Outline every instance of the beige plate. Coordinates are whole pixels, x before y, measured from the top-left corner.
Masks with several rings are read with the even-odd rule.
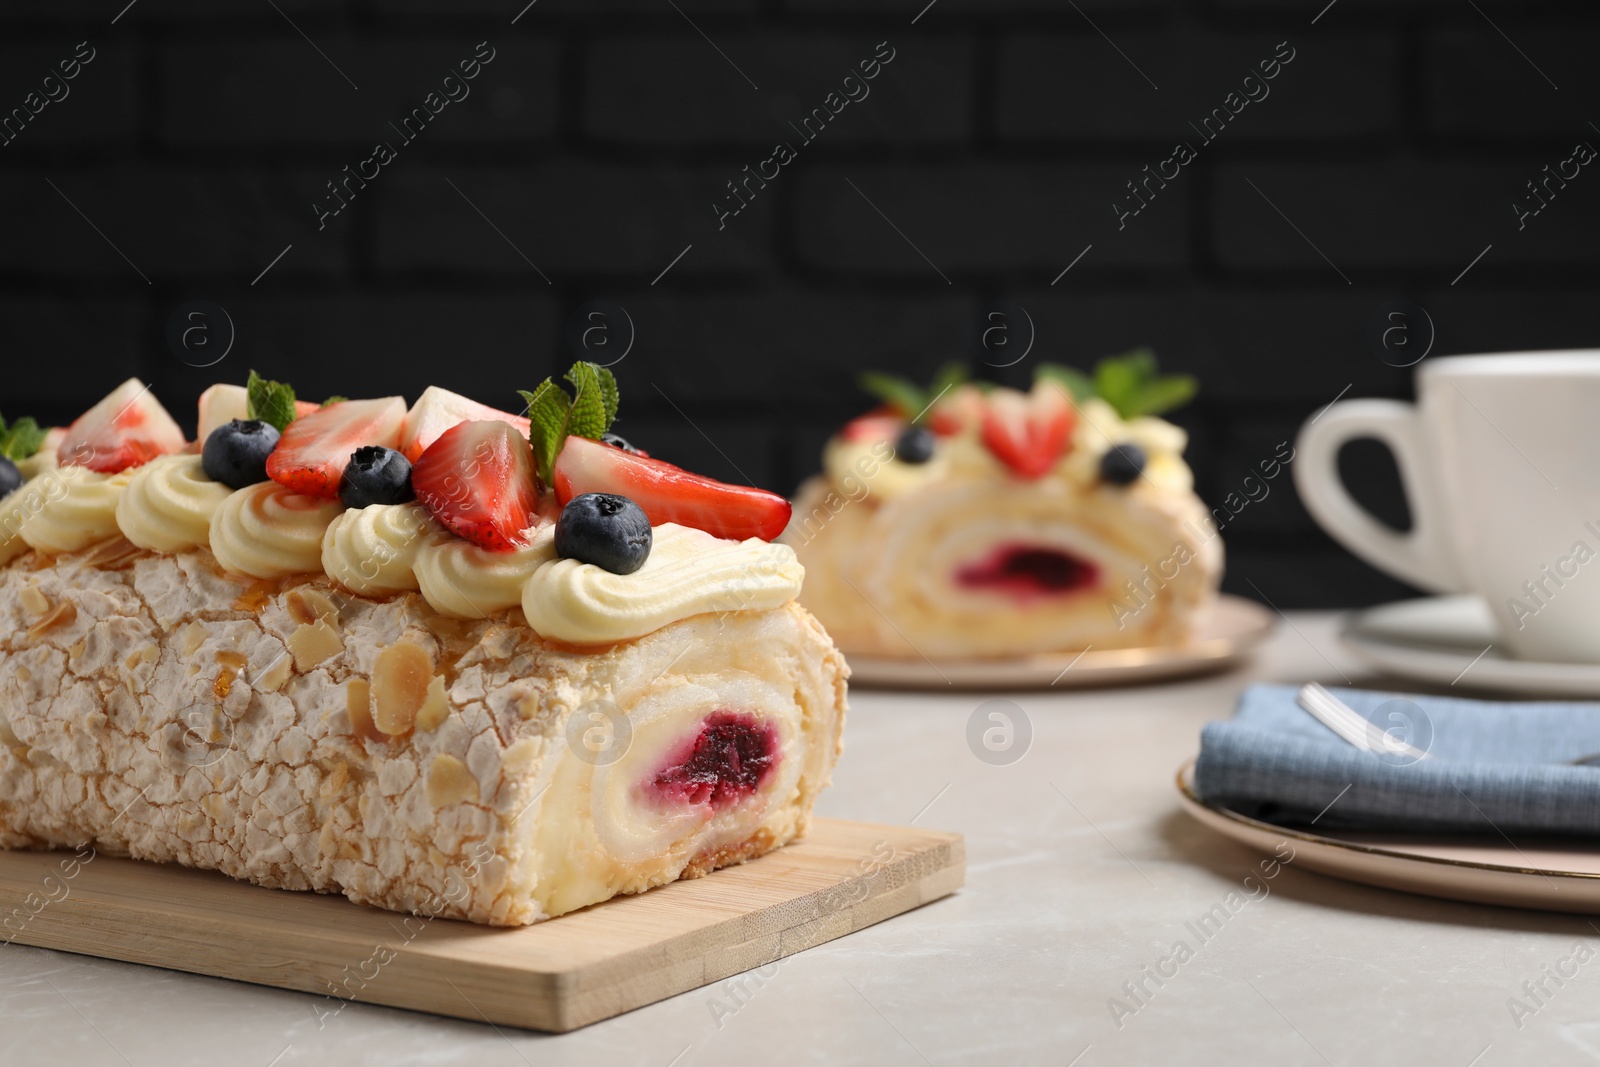
[[[1022,689],[1075,688],[1148,682],[1221,670],[1240,661],[1270,634],[1276,621],[1270,611],[1253,601],[1224,594],[1202,615],[1194,641],[1183,646],[1044,654],[1004,659],[901,659],[847,654],[853,685],[886,688],[1017,690]]]
[[[1600,914],[1600,849],[1566,842],[1527,842],[1516,848],[1499,839],[1359,833],[1314,834],[1271,824],[1201,802],[1193,790],[1193,760],[1178,771],[1177,788],[1185,810],[1206,826],[1249,847],[1272,853],[1286,840],[1294,851],[1293,865],[1351,881],[1435,897],[1478,903],[1587,914]]]

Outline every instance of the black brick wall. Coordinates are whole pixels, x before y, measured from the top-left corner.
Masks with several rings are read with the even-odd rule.
[[[407,392],[436,382],[497,403],[567,362],[564,326],[578,304],[600,298],[628,308],[638,339],[623,365],[624,430],[660,454],[716,475],[787,489],[813,470],[828,430],[866,404],[852,382],[867,367],[923,376],[964,350],[976,306],[999,297],[1027,307],[1038,333],[1030,360],[993,376],[1019,382],[1037,358],[1081,363],[1140,344],[1154,345],[1167,367],[1201,376],[1202,398],[1183,413],[1202,494],[1218,500],[1335,394],[1408,396],[1410,373],[1387,366],[1365,344],[1367,316],[1395,298],[1421,303],[1437,327],[1436,353],[1596,344],[1600,175],[1587,168],[1520,232],[1510,206],[1525,184],[1583,140],[1600,146],[1600,12],[1593,4],[1430,0],[1126,0],[734,0],[294,0],[55,0],[0,6],[0,109],[14,108],[86,39],[96,58],[0,152],[0,340],[5,353],[0,409],[66,420],[128,373],[143,375],[183,420],[204,384],[254,368],[293,381],[304,394]],[[1366,604],[1405,592],[1336,547],[1309,522],[1286,476],[1228,527],[1231,589],[1292,606]],[[1296,58],[1121,230],[1111,207],[1144,166],[1157,164],[1283,40]],[[192,298],[223,304],[238,330],[233,350],[217,369],[190,369],[166,346],[167,317]],[[482,40],[496,57],[411,145],[390,130]],[[812,144],[791,129],[884,40],[896,56]],[[311,204],[383,139],[399,154],[319,232]],[[712,204],[782,139],[799,155],[720,231]],[[1391,463],[1379,449],[1356,447],[1345,464],[1382,515],[1403,522]]]

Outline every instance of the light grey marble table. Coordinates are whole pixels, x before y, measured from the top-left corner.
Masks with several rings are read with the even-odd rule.
[[[355,1064],[593,1065],[1018,1063],[1023,1064],[1410,1064],[1477,1065],[1600,1061],[1600,962],[1590,962],[1518,1024],[1507,1003],[1581,942],[1600,949],[1600,932],[1583,918],[1449,903],[1347,884],[1287,866],[1203,945],[1186,926],[1244,886],[1259,857],[1206,832],[1179,811],[1173,773],[1194,753],[1201,724],[1229,713],[1237,691],[1250,680],[1374,683],[1337,650],[1332,615],[1295,615],[1249,669],[1151,688],[1014,696],[1033,726],[1030,750],[1010,766],[984,764],[967,746],[967,720],[984,696],[854,693],[844,755],[821,814],[959,830],[967,836],[969,885],[955,896],[783,961],[743,980],[694,991],[570,1035],[548,1036],[357,1004],[319,1021],[322,998],[14,945],[0,949],[0,1063],[157,1066],[225,1063],[239,1067],[320,1063]],[[1175,975],[1134,1000],[1126,992],[1182,939],[1194,950]]]

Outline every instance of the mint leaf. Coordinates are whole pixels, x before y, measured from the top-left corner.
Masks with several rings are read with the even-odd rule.
[[[564,441],[570,402],[564,390],[548,377],[532,392],[518,391],[526,402],[530,425],[529,438],[541,484],[548,488],[552,486],[553,464]]]
[[[927,404],[931,405],[950,390],[964,383],[968,377],[968,369],[965,364],[958,362],[950,362],[943,365],[936,374],[927,392]]]
[[[5,425],[5,419],[0,418],[0,455],[8,459],[26,459],[38,452],[38,446],[45,444],[45,433],[31,417],[24,416],[9,427]]]
[[[1134,397],[1145,384],[1146,376],[1143,367],[1133,360],[1121,358],[1109,358],[1100,361],[1095,367],[1094,384],[1097,393],[1122,415],[1132,409]]]
[[[1042,363],[1035,368],[1035,381],[1041,380],[1054,382],[1066,390],[1074,402],[1081,403],[1098,395],[1094,383],[1088,375],[1075,368],[1049,363]]]
[[[598,440],[606,431],[609,425],[598,368],[592,363],[578,362],[571,367],[565,377],[574,386],[574,396],[568,414],[566,434]]]
[[[529,437],[541,484],[547,488],[553,487],[553,466],[568,436],[573,435],[599,440],[610,428],[619,404],[618,388],[611,372],[592,363],[580,361],[569,369],[564,378],[574,386],[572,398],[553,378],[547,378],[532,392],[517,390],[525,401],[530,422]]]
[[[1158,378],[1146,384],[1135,396],[1130,416],[1158,415],[1187,403],[1197,392],[1198,387],[1195,377],[1187,375],[1177,375]]]
[[[606,427],[608,431],[614,422],[619,406],[620,396],[617,384],[614,376],[608,368],[596,367],[601,394],[604,404],[604,414]]]
[[[865,372],[859,379],[860,388],[881,400],[903,419],[920,422],[925,419],[932,406],[951,389],[967,381],[968,369],[964,363],[950,362],[940,367],[927,390],[904,378],[877,372]]]
[[[38,426],[33,417],[22,417],[7,428],[4,418],[0,416],[0,455],[15,461],[26,459],[36,453],[42,445],[47,432]]]
[[[295,394],[293,388],[284,383],[263,379],[252,368],[247,381],[247,417],[268,423],[281,433],[295,417]]]
[[[1139,348],[1121,356],[1104,358],[1095,366],[1094,390],[1112,406],[1123,419],[1159,414],[1188,402],[1197,393],[1197,381],[1190,375],[1159,376],[1155,354],[1148,348]]]
[[[897,414],[908,420],[915,418],[927,402],[922,389],[906,379],[877,372],[867,372],[860,376],[859,383],[863,390],[877,397],[895,410]]]

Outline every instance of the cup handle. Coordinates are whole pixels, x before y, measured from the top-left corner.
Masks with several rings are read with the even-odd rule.
[[[1400,401],[1370,399],[1339,402],[1325,409],[1302,428],[1296,442],[1295,485],[1311,516],[1332,536],[1359,557],[1399,579],[1434,592],[1465,592],[1465,588],[1456,569],[1452,547],[1442,538],[1439,508],[1424,477],[1423,447],[1416,408]],[[1377,521],[1351,497],[1339,475],[1337,460],[1341,447],[1352,439],[1372,437],[1386,445],[1395,457],[1412,517],[1412,530],[1401,534]]]

